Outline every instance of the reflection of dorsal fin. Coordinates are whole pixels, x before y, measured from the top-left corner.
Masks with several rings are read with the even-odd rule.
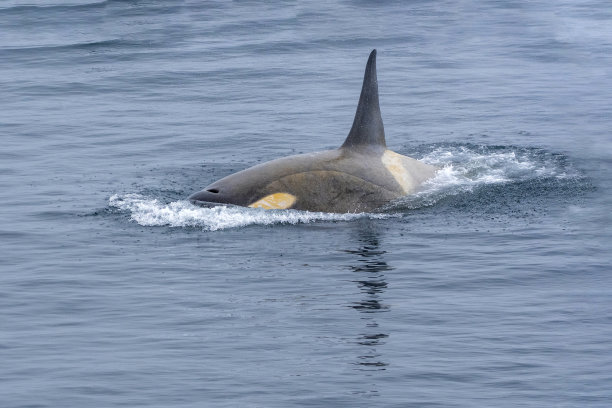
[[[365,71],[362,89],[357,109],[352,127],[342,147],[343,148],[354,148],[375,147],[386,148],[384,128],[379,105],[378,88],[376,70],[376,50],[374,49],[371,53],[368,60]]]

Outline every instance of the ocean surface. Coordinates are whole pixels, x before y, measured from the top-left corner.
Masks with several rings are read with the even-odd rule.
[[[51,407],[611,407],[612,400],[612,8],[608,1],[475,1],[170,1],[2,0],[0,6],[0,402],[2,408]],[[419,195],[403,198],[374,213],[336,214],[221,207],[208,209],[193,206],[185,198],[219,178],[272,158],[339,147],[351,127],[369,51],[378,49],[378,79],[388,147],[442,168]]]

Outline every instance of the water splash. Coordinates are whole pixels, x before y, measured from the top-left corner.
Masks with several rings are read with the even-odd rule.
[[[466,145],[445,145],[435,147],[428,153],[424,154],[421,160],[441,168],[434,178],[426,182],[418,193],[395,201],[386,207],[387,211],[403,209],[414,209],[431,206],[446,197],[471,192],[478,188],[508,184],[528,183],[534,181],[580,179],[579,173],[569,165],[565,156],[547,152],[541,149],[498,146]]]
[[[361,213],[339,214],[290,210],[268,210],[248,208],[233,206],[220,206],[209,208],[203,208],[195,206],[185,200],[177,201],[165,204],[156,199],[138,194],[131,193],[122,195],[116,194],[110,197],[109,205],[120,210],[129,211],[131,215],[131,219],[144,226],[199,227],[210,231],[254,225],[293,224],[310,223],[320,221],[349,221],[361,218],[374,218],[379,219],[392,217],[392,214],[371,214]]]

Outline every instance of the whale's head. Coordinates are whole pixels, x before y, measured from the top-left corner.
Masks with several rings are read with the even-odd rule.
[[[211,207],[219,205],[226,205],[249,206],[252,202],[254,197],[258,196],[258,191],[262,189],[263,185],[263,180],[257,180],[250,168],[241,172],[230,175],[215,182],[206,187],[202,190],[193,194],[188,198],[190,202],[196,205],[204,207]]]
[[[290,209],[297,200],[296,193],[288,191],[289,186],[284,185],[283,181],[288,177],[296,172],[295,164],[291,157],[287,157],[255,166],[223,178],[211,184],[200,191],[191,195],[189,199],[193,204],[204,207],[211,207],[221,205],[231,205],[269,209]]]
[[[211,187],[207,187],[207,188],[203,190],[193,194],[188,198],[191,203],[198,206],[205,207],[212,207],[220,205],[244,205],[237,202],[233,197],[226,195],[228,194],[221,193],[219,189]]]

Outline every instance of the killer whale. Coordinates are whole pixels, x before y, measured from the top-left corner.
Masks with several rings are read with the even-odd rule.
[[[343,144],[337,149],[290,156],[266,162],[230,175],[215,182],[188,198],[192,203],[200,206],[233,205],[269,209],[291,209],[337,213],[373,211],[400,197],[417,192],[420,186],[435,175],[437,168],[412,158],[404,156],[387,149],[382,118],[380,111],[376,67],[376,49],[371,52],[367,62],[360,96],[352,127]]]

